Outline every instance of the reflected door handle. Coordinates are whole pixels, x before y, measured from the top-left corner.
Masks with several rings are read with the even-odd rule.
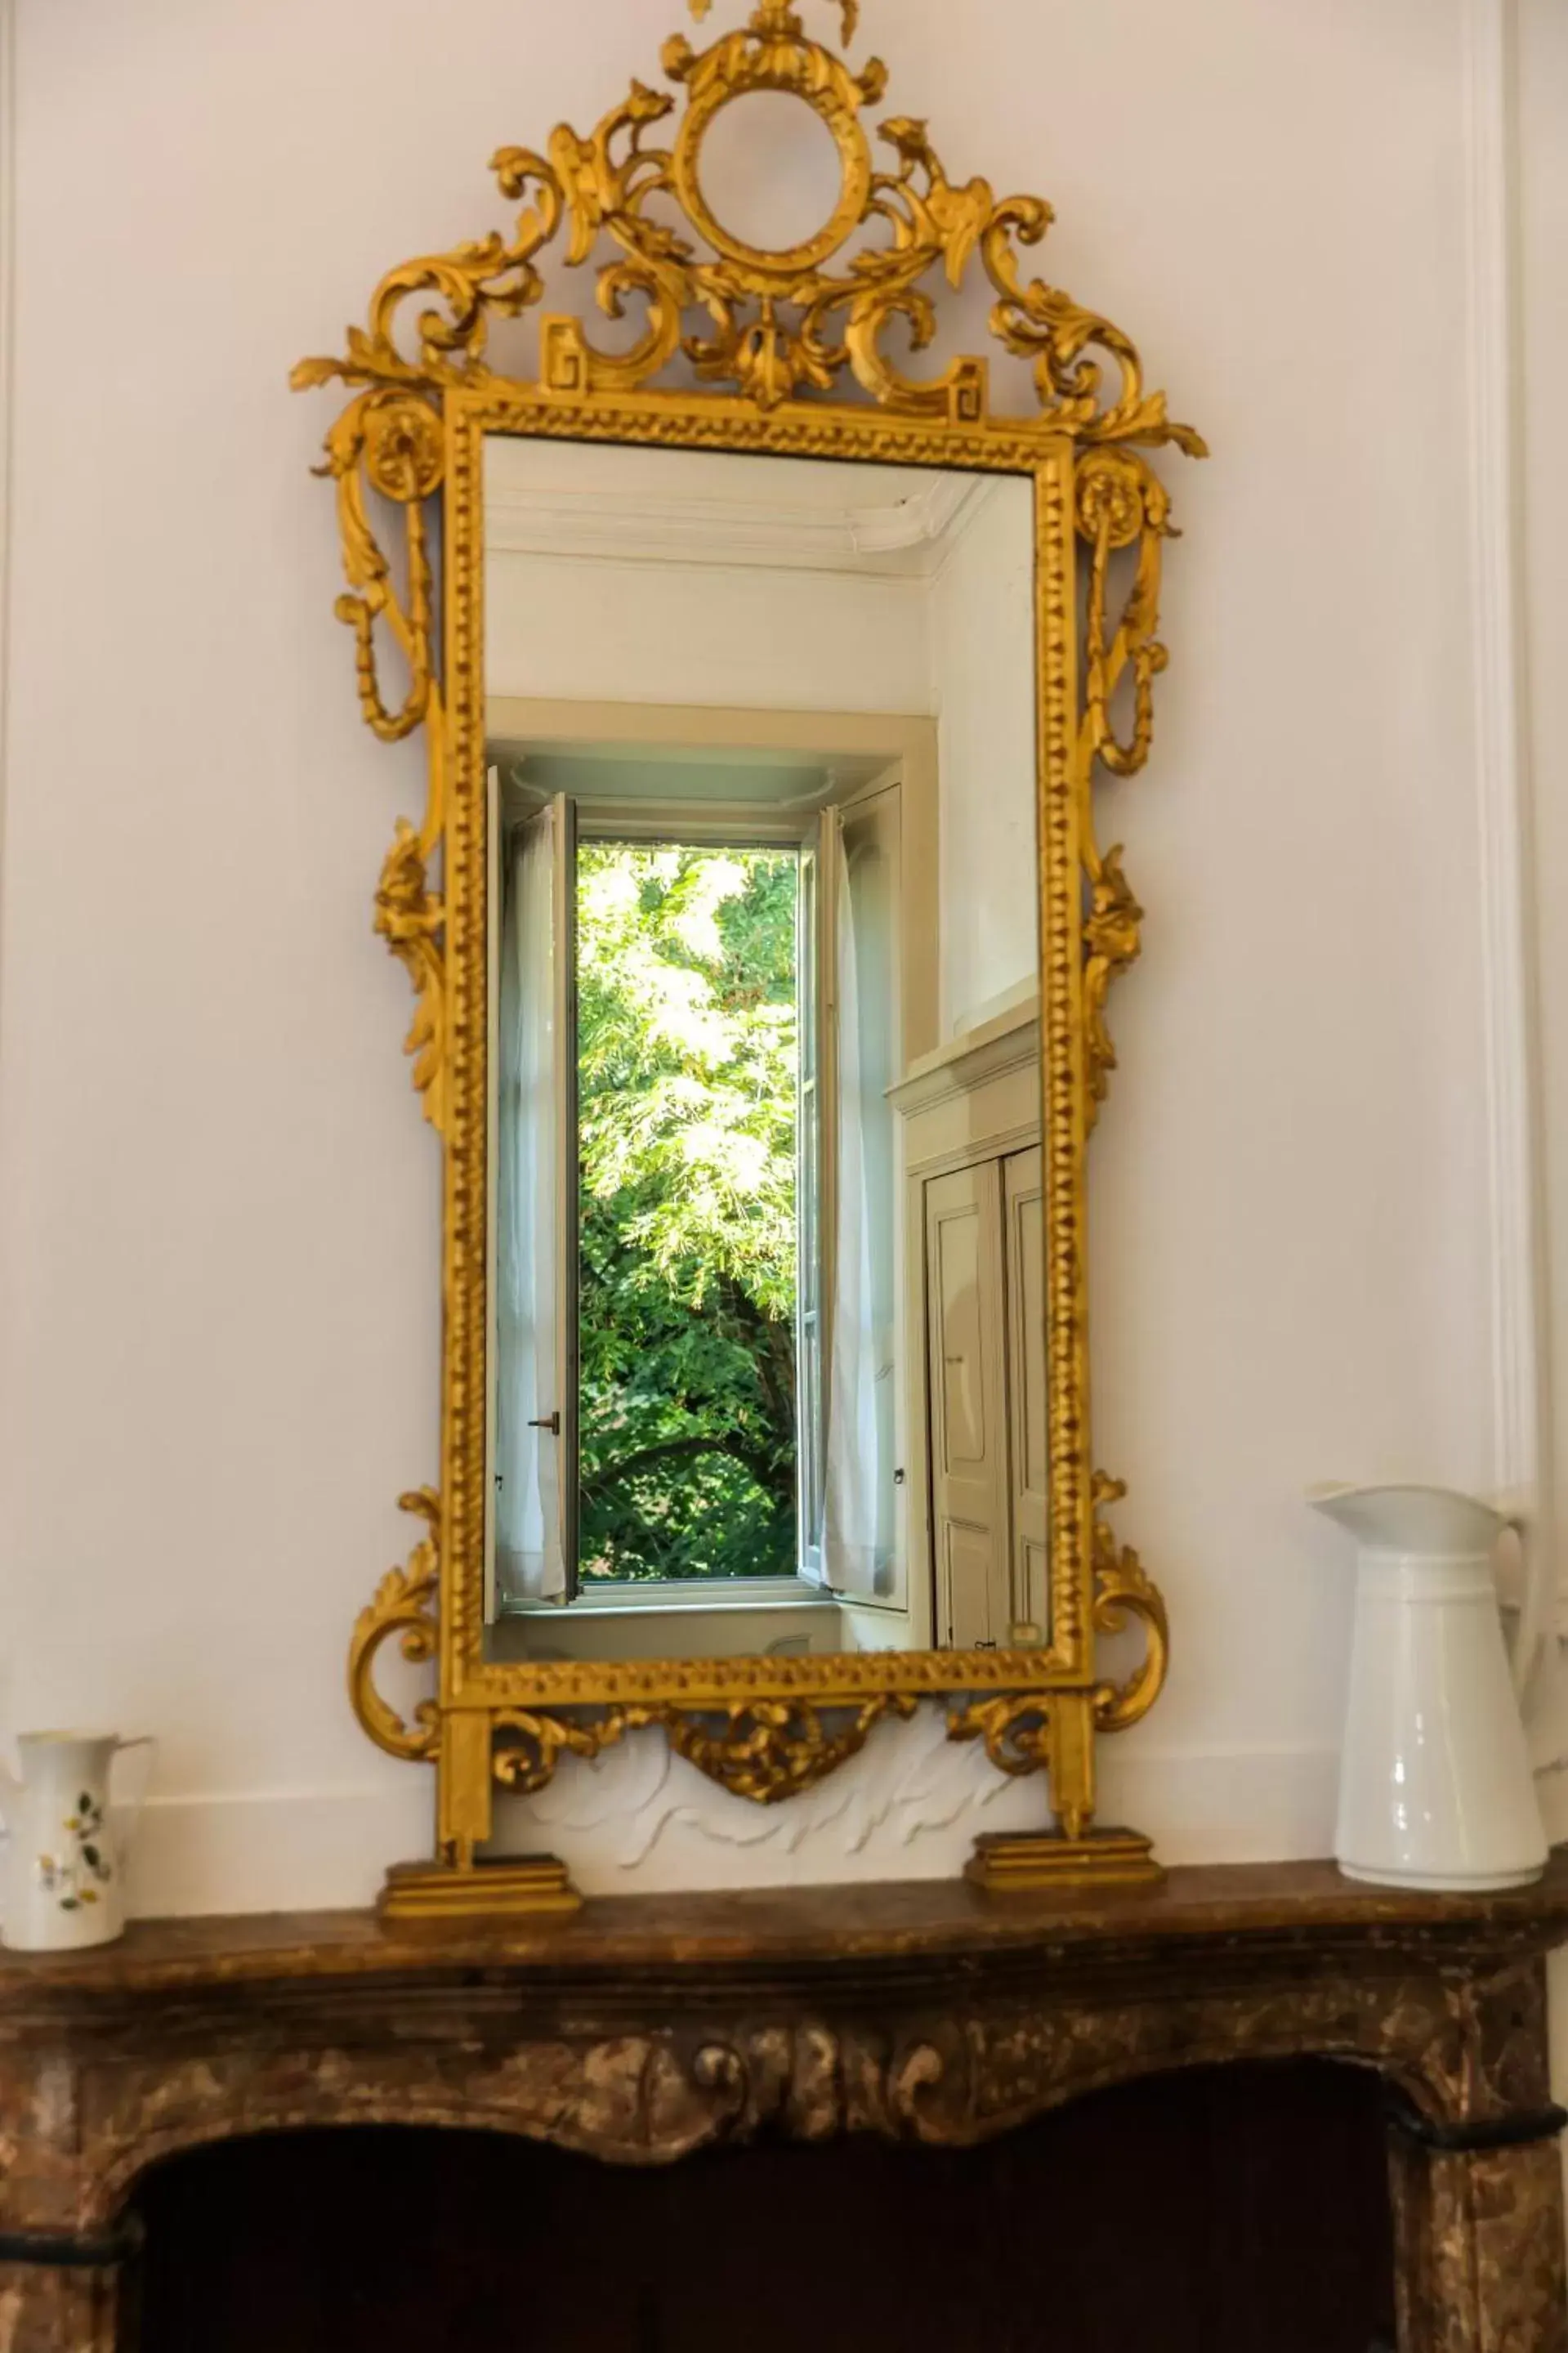
[[[562,1419],[559,1409],[547,1418],[531,1420],[526,1426],[534,1429],[547,1430],[556,1437],[561,1436]]]

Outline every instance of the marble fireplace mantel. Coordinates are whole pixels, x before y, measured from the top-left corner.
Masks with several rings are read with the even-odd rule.
[[[852,2130],[958,2148],[984,2140],[1088,2091],[1188,2064],[1319,2054],[1376,2067],[1389,2084],[1402,2353],[1568,2353],[1562,2179],[1547,2065],[1544,1955],[1568,1937],[1568,1850],[1537,1887],[1492,1896],[1416,1897],[1351,1884],[1327,1864],[1175,1870],[1155,1892],[1000,1905],[948,1883],[599,1901],[561,1924],[392,1932],[361,1914],[142,1923],[118,1946],[60,1959],[0,1955],[0,2353],[110,2353],[120,2347],[120,2277],[134,2254],[123,2221],[140,2178],[163,2157],[207,2142],[265,2131],[353,2123],[479,2126],[523,2135],[614,2163],[653,2164],[769,2132],[809,2141]]]

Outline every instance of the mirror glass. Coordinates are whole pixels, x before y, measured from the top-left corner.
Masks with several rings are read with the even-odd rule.
[[[1034,492],[1031,478],[495,436],[487,442],[485,510],[491,1008],[490,1656],[542,1659],[815,1653],[1032,1641],[1045,1632],[1045,1429],[1035,828]]]

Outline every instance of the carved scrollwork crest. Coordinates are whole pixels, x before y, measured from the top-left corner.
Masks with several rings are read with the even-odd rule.
[[[586,138],[562,125],[545,154],[503,147],[491,164],[505,197],[531,197],[508,238],[497,234],[398,267],[375,290],[366,330],[351,329],[343,356],[302,363],[295,383],[428,388],[486,378],[489,319],[521,315],[543,293],[536,259],[566,223],[566,264],[587,263],[603,236],[617,251],[599,267],[595,298],[601,313],[618,320],[632,298],[645,305],[644,329],[631,351],[609,353],[592,344],[575,318],[552,317],[542,326],[541,379],[550,390],[572,397],[644,385],[683,353],[705,382],[729,385],[764,411],[804,389],[828,392],[844,375],[885,409],[975,422],[986,410],[984,363],[962,359],[935,379],[911,377],[889,357],[884,339],[898,322],[918,352],[935,332],[935,304],[921,282],[939,267],[956,290],[977,253],[995,297],[991,330],[1006,350],[1032,363],[1043,427],[1092,442],[1175,446],[1201,455],[1201,437],[1168,417],[1163,394],[1145,392],[1138,353],[1126,334],[1058,289],[1023,275],[1019,255],[1042,241],[1054,217],[1049,205],[1030,195],[997,199],[985,180],[950,181],[920,120],[897,115],[878,126],[890,166],[876,170],[862,115],[885,94],[887,69],[873,58],[858,72],[805,32],[798,10],[780,0],[760,0],[747,26],[698,51],[679,34],[666,43],[662,65],[687,100],[670,144],[650,143],[649,134],[676,112],[677,100],[637,82]],[[803,245],[770,252],[732,235],[708,206],[698,168],[703,135],[721,109],[755,91],[789,91],[819,114],[838,148],[842,186],[828,222]],[[411,353],[398,338],[405,305],[433,298],[411,321]],[[871,237],[837,269],[826,269],[860,229]],[[844,46],[853,37],[858,11],[843,8]]]

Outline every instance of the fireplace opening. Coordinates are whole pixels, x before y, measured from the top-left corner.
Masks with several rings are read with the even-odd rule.
[[[1366,2353],[1394,2344],[1393,2244],[1382,2084],[1372,2072],[1321,2061],[1185,2070],[1092,2094],[971,2150],[929,2150],[859,2136],[810,2147],[778,2141],[705,2152],[669,2168],[618,2168],[495,2133],[379,2126],[262,2135],[173,2157],[144,2177],[136,2197],[147,2239],[134,2290],[139,2353],[484,2353],[522,2342],[534,2353],[853,2353],[894,2345],[900,2352],[1126,2353]]]

